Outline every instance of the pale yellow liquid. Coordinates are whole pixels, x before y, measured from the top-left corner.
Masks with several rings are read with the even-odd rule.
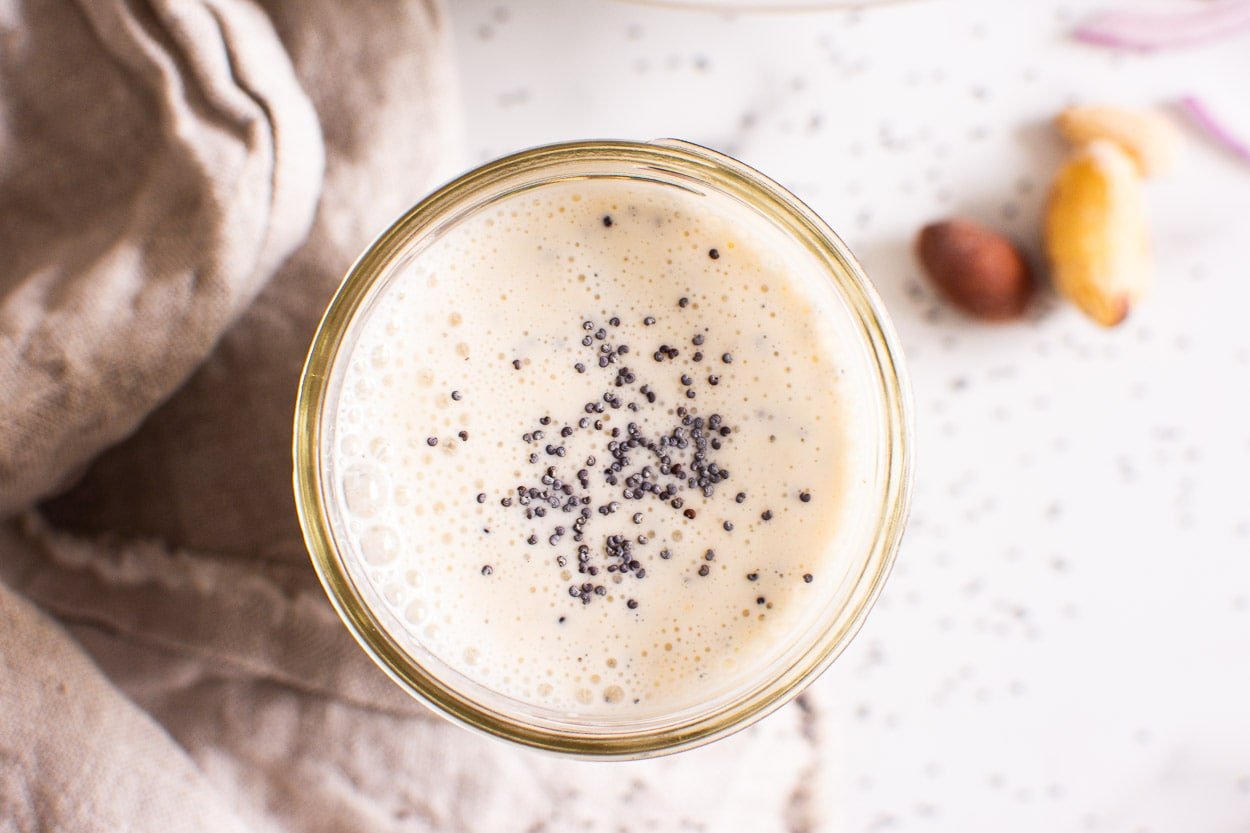
[[[399,623],[401,643],[420,646],[471,680],[529,704],[579,715],[650,715],[691,707],[755,678],[834,605],[860,560],[879,435],[868,362],[851,316],[810,257],[751,211],[660,185],[594,180],[549,186],[509,198],[459,226],[406,266],[376,304],[350,357],[336,416],[336,468],[358,580],[372,586]],[[704,419],[718,413],[732,430],[707,457],[730,474],[710,495],[681,484],[682,509],[651,495],[631,501],[604,480],[610,429],[633,422],[652,440],[680,424],[679,406]],[[545,506],[546,516],[529,518],[516,500],[516,485],[540,487],[546,467],[592,502],[582,537],[600,574],[579,573],[572,512]],[[603,540],[613,534],[629,540],[644,575],[608,572]],[[607,391],[639,406],[585,413]],[[604,344],[629,346],[607,369],[597,365]],[[568,592],[586,583],[605,588],[586,603]],[[625,475],[657,460],[635,448]],[[619,388],[612,383],[621,367],[633,370],[636,382]],[[678,357],[654,360],[661,344],[677,349]],[[597,509],[613,500],[620,509],[605,517]],[[564,458],[547,454],[547,445],[564,446]],[[575,474],[584,467],[591,474],[584,488]],[[552,545],[554,526],[567,530]],[[637,391],[646,383],[655,403]]]

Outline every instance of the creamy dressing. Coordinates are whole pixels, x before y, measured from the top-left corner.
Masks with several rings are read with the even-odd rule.
[[[457,225],[403,267],[369,310],[347,364],[334,419],[334,465],[351,570],[390,609],[401,643],[422,649],[483,686],[531,705],[583,716],[653,715],[697,705],[755,678],[827,614],[861,562],[879,434],[869,365],[856,324],[813,257],[747,207],[663,185],[615,180],[588,180],[551,185],[505,198]]]

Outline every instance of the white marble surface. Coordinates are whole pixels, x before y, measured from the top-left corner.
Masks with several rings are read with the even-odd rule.
[[[1046,293],[1026,324],[981,326],[942,306],[919,280],[909,241],[925,221],[958,212],[998,224],[1036,251],[1040,203],[1062,149],[1045,122],[1063,104],[1080,100],[1145,105],[1196,92],[1249,111],[1250,38],[1156,56],[1120,55],[1071,43],[1064,30],[1095,5],[1078,2],[934,0],[853,12],[729,16],[596,0],[463,0],[453,3],[468,110],[469,162],[548,141],[591,137],[683,137],[729,152],[775,177],[813,205],[851,244],[885,296],[915,377],[919,453],[913,518],[894,576],[859,639],[810,692],[825,721],[824,776],[813,802],[828,831],[1250,831],[1250,206],[1250,170],[1191,134],[1179,172],[1148,187],[1159,266],[1157,289],[1123,327],[1103,332]]]

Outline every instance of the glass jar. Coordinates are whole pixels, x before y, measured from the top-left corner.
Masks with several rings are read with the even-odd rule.
[[[911,399],[896,340],[879,298],[849,250],[814,212],[777,184],[736,160],[684,141],[664,140],[651,143],[592,141],[538,147],[487,164],[440,188],[397,220],[353,265],[319,325],[301,378],[294,425],[294,483],[298,514],[312,561],[331,602],[360,645],[396,683],[449,718],[474,729],[527,746],[587,758],[625,759],[649,757],[698,746],[747,726],[787,703],[834,661],[861,626],[891,568],[906,520],[911,482]],[[430,652],[398,638],[403,626],[371,584],[345,541],[342,511],[333,499],[335,431],[333,416],[346,363],[364,316],[397,271],[455,225],[509,195],[552,183],[600,177],[666,184],[713,199],[730,199],[753,210],[802,246],[827,275],[828,285],[850,312],[871,368],[880,441],[873,471],[862,472],[874,508],[864,546],[814,625],[803,630],[745,685],[691,708],[644,719],[614,721],[583,719],[546,710],[503,696],[447,666]]]

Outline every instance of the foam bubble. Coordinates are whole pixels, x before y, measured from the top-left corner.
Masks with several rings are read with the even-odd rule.
[[[399,554],[400,546],[400,539],[395,530],[388,526],[372,526],[360,536],[359,545],[361,554],[366,563],[375,566],[381,566],[392,563]]]
[[[418,598],[410,602],[404,610],[404,618],[410,623],[414,625],[422,624],[429,617],[429,605],[422,599]]]
[[[355,434],[344,434],[340,440],[340,452],[344,459],[350,459],[358,456],[362,453],[363,447],[363,442],[359,435]]]
[[[362,518],[370,518],[378,514],[386,505],[388,488],[387,477],[374,467],[364,464],[358,464],[348,469],[343,478],[342,486],[345,503],[352,514]]]

